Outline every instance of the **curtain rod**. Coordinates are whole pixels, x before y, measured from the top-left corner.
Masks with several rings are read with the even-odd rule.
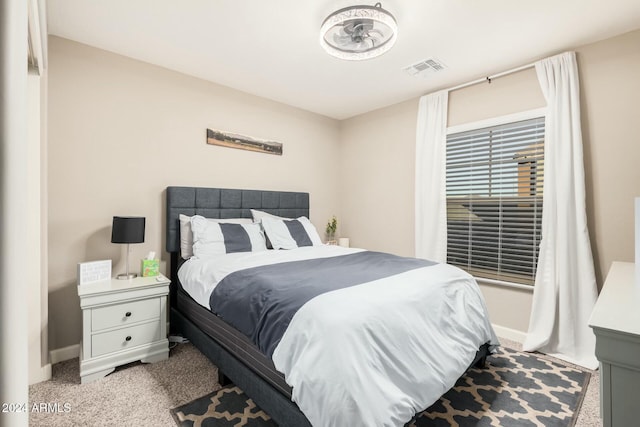
[[[470,86],[484,82],[491,82],[491,80],[521,71],[530,68],[535,67],[536,62],[518,67],[502,72],[489,76],[458,85],[445,90],[449,92],[461,89]]]

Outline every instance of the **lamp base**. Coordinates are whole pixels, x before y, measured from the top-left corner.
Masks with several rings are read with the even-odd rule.
[[[124,273],[116,276],[116,279],[121,280],[129,280],[137,277],[137,274],[133,273],[126,274]]]

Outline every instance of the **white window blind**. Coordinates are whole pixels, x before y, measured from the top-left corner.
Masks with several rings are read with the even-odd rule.
[[[541,233],[542,201],[544,178],[544,117],[521,121],[448,135],[447,142],[446,178],[448,247],[447,251],[448,263],[457,265],[477,277],[532,285],[534,281]]]

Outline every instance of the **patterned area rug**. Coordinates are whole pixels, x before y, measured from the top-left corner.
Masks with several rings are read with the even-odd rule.
[[[513,427],[570,427],[574,425],[590,378],[590,373],[533,355],[501,347],[498,353],[489,357],[485,369],[471,369],[459,380],[454,387],[428,409],[418,414],[406,427],[447,427],[451,426],[468,427],[506,426]],[[238,427],[277,426],[261,409],[237,387],[229,386],[170,411],[180,427]]]

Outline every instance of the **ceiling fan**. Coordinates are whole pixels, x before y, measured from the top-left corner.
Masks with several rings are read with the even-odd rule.
[[[382,8],[381,3],[377,3],[373,6],[354,6],[341,9],[333,13],[325,19],[321,27],[320,42],[323,47],[328,53],[341,59],[356,60],[369,59],[381,55],[392,47],[397,37],[397,25],[394,17],[389,12]]]

